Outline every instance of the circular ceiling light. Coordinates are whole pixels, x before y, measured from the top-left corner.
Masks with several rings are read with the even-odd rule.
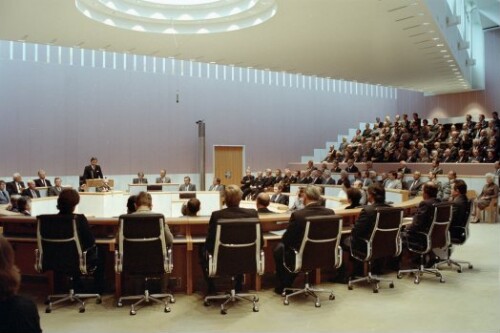
[[[275,0],[75,0],[76,8],[87,17],[104,24],[115,27],[137,31],[170,34],[197,34],[233,31],[251,27],[265,22],[276,14],[277,6]]]

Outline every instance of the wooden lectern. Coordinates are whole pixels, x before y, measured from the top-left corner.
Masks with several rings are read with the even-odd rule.
[[[86,186],[87,188],[92,187],[101,187],[103,184],[103,179],[97,178],[99,179],[87,179],[86,182]],[[114,180],[112,179],[108,179],[108,185],[113,188],[114,188]]]

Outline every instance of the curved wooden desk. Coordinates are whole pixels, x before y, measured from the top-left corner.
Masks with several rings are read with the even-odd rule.
[[[202,216],[198,217],[188,217],[166,218],[166,222],[174,236],[174,269],[171,277],[174,289],[178,291],[184,290],[189,295],[195,290],[195,281],[201,279],[202,275],[198,262],[198,249],[204,243],[208,227],[210,216]],[[34,250],[36,246],[36,218],[10,214],[4,216],[0,210],[0,225],[3,229],[5,237],[10,241],[14,248],[16,256],[16,263],[19,267],[23,275],[34,276],[47,276],[41,275],[34,270]],[[115,236],[118,229],[118,218],[107,218],[89,217],[88,220],[97,243],[103,250],[107,249],[106,266],[107,281],[115,281],[115,294],[118,298],[121,294],[121,276],[114,274],[114,262]],[[270,233],[274,231],[286,229],[291,213],[285,212],[273,214],[263,214],[259,216],[264,236],[264,245],[266,265],[266,273],[272,273],[274,265],[272,255],[273,245],[281,239],[281,235]],[[348,234],[361,209],[339,209],[334,212],[343,217],[344,221],[343,233]],[[411,209],[417,206],[423,198],[417,197],[402,203],[393,206],[405,208],[405,216],[410,215]],[[254,282],[256,290],[260,289],[260,277],[256,277]],[[53,285],[49,284],[49,289],[53,290]],[[52,278],[48,276],[49,281],[52,282]]]

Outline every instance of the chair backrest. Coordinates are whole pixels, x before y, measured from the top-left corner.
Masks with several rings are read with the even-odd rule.
[[[119,217],[119,237],[118,235],[120,263],[116,268],[118,272],[125,271],[134,274],[152,274],[159,275],[170,272],[172,268],[171,261],[168,260],[168,249],[166,245],[164,226],[165,220],[163,214],[126,214]]]
[[[435,248],[441,248],[448,247],[450,243],[449,230],[450,225],[452,216],[452,202],[445,202],[441,203],[434,204],[434,217],[428,233],[428,250]]]
[[[402,248],[402,243],[400,233],[403,217],[403,209],[394,207],[378,207],[376,210],[376,220],[375,225],[369,240],[366,258],[365,260],[369,260],[374,259],[400,255]]]
[[[323,215],[321,216],[312,216],[307,218],[305,228],[304,234],[295,263],[295,271],[302,270],[312,270],[318,268],[336,268],[340,266],[342,258],[341,254],[341,250],[339,246],[342,228],[342,217],[338,215]]]
[[[449,233],[450,231],[450,240],[452,244],[460,245],[465,243],[468,238],[469,234],[469,227],[470,219],[469,219],[472,206],[473,205],[472,200],[467,200],[465,214],[459,217],[463,220],[457,221],[451,221],[454,223],[450,225]]]
[[[260,254],[261,250],[261,228],[259,218],[236,218],[234,219],[220,219],[217,221],[215,242],[213,254],[213,263],[209,272],[211,276],[219,275],[232,276],[239,274],[261,272],[262,263]]]
[[[66,215],[49,214],[37,216],[37,244],[38,256],[36,266],[37,271],[45,271],[52,270],[58,272],[72,275],[82,273],[86,273],[86,269],[83,257],[81,245],[78,234],[76,221],[74,215]]]

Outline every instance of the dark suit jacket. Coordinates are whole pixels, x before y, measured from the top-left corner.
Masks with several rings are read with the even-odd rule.
[[[242,184],[241,187],[242,190],[250,187],[250,185],[253,185],[255,178],[253,175],[247,176],[245,175],[242,179],[240,183]]]
[[[278,199],[276,194],[273,194],[271,197],[271,202],[276,203],[282,204],[288,206],[289,201],[289,197],[286,195],[281,194]]]
[[[34,182],[37,188],[38,187],[51,187],[52,185],[50,181],[51,180],[45,179],[46,186],[45,184],[44,186],[41,179],[35,179]]]
[[[416,196],[422,188],[422,187],[424,184],[424,182],[419,179],[415,185],[413,185],[414,180],[407,183],[408,189],[410,191],[410,195],[412,196]]]
[[[80,242],[82,246],[82,250],[85,250],[89,248],[95,244],[95,239],[90,229],[90,227],[85,215],[81,214],[72,214],[74,215],[76,220],[77,230],[79,236]],[[64,214],[60,214],[60,213],[57,215],[66,215]]]
[[[22,192],[23,191],[19,192],[18,191],[15,180],[11,182],[7,182],[6,185],[6,189],[11,196],[14,194],[21,194]],[[24,182],[20,182],[19,184],[20,184],[22,188],[26,188]]]
[[[33,198],[33,195],[30,189],[28,188],[26,188],[26,189],[22,191],[21,195],[31,197],[29,198]],[[41,198],[39,190],[34,189],[36,190],[32,190],[36,192],[37,196],[37,198]]]
[[[335,185],[336,183],[335,179],[334,179],[330,177],[327,181],[324,182],[325,185]]]
[[[262,208],[258,208],[257,211],[260,214],[273,214],[276,213],[270,210],[266,207]]]
[[[133,178],[133,184],[148,184],[148,182],[147,178],[142,178],[142,182],[141,183],[141,179],[137,178]]]
[[[320,177],[319,177],[315,179],[314,178],[312,179],[311,184],[318,185],[323,183],[323,179]]]
[[[61,192],[63,188],[62,187],[58,189],[56,186],[55,186],[48,188],[48,191],[47,195],[50,196],[59,196],[59,195]]]
[[[334,211],[328,208],[323,207],[318,203],[313,203],[306,206],[302,209],[293,212],[290,217],[289,224],[285,233],[283,234],[282,241],[286,248],[292,248],[297,249],[299,248],[303,238],[305,230],[305,223],[308,217],[312,216],[327,215],[334,215]]]
[[[452,218],[450,228],[450,233],[453,227],[465,227],[469,216],[470,210],[470,203],[466,195],[460,195],[453,200],[452,211]]]
[[[363,206],[359,216],[356,221],[352,230],[351,231],[351,245],[356,247],[356,244],[361,244],[359,239],[368,239],[373,231],[375,225],[376,219],[376,207],[391,207],[390,205],[383,203],[375,203],[371,205],[367,205]]]
[[[103,178],[103,174],[100,165],[96,165],[94,172],[92,172],[92,167],[93,166],[89,165],[85,167],[83,175],[83,180],[92,179]]]
[[[229,218],[241,218],[258,217],[258,212],[254,209],[249,209],[237,207],[229,207],[224,209],[212,212],[211,217],[209,221],[208,231],[205,242],[205,250],[209,252],[209,253],[213,253],[215,242],[217,221],[220,219]],[[260,242],[263,244],[263,241]]]
[[[430,199],[421,201],[417,209],[417,211],[413,217],[413,221],[411,225],[407,226],[406,230],[413,232],[423,232],[427,233],[433,220],[434,214],[434,209],[433,205],[440,202],[437,198],[432,198]]]
[[[345,171],[349,173],[355,173],[359,171],[357,167],[353,164],[351,167],[347,166],[346,165]]]
[[[398,171],[399,172],[403,172],[404,170],[404,174],[411,174],[412,172],[410,168],[406,167],[406,169],[405,167],[403,171],[403,168],[399,168]]]

